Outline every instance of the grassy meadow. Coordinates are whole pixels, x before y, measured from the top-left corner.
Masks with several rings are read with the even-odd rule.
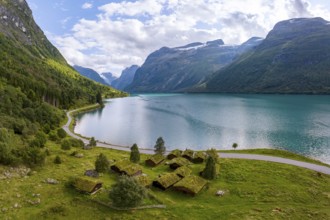
[[[96,202],[109,203],[108,192],[112,185],[116,180],[117,174],[111,172],[104,174],[99,178],[104,184],[103,190],[92,196],[78,192],[68,184],[71,177],[83,175],[85,170],[94,168],[96,157],[101,153],[105,154],[109,160],[116,161],[129,158],[129,153],[115,150],[96,148],[90,150],[72,149],[68,151],[61,150],[60,146],[49,141],[47,145],[51,155],[47,157],[46,164],[43,168],[35,169],[28,175],[23,177],[4,178],[4,172],[10,168],[0,165],[0,219],[130,219],[278,219],[330,219],[330,176],[294,166],[275,163],[249,160],[225,159],[219,159],[220,173],[217,179],[209,182],[208,186],[197,195],[193,197],[171,189],[164,191],[151,187],[150,191],[156,198],[145,199],[145,205],[160,204],[166,205],[166,209],[150,209],[123,211],[117,211]],[[141,155],[141,163],[144,172],[153,180],[161,173],[172,172],[167,165],[163,164],[155,168],[145,167],[144,160],[149,156]],[[204,168],[205,164],[190,165],[195,175]],[[48,178],[59,180],[59,184],[53,185],[43,182]],[[77,158],[70,155],[74,150],[84,154],[84,158]],[[225,190],[225,195],[221,197],[214,196],[217,190]],[[54,164],[54,159],[58,155],[62,158],[62,164]]]

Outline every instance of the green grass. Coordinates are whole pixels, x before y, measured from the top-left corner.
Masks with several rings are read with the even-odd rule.
[[[108,203],[108,191],[116,179],[117,175],[113,173],[104,174],[98,179],[104,183],[104,189],[92,196],[81,194],[74,189],[66,186],[71,177],[82,176],[85,170],[94,168],[94,162],[100,153],[104,153],[109,159],[118,161],[129,158],[129,153],[120,151],[98,148],[86,151],[82,150],[77,150],[85,155],[82,159],[69,156],[75,149],[64,151],[56,144],[50,142],[46,144],[52,154],[47,159],[45,167],[39,169],[27,178],[7,179],[0,180],[0,219],[220,219],[330,219],[330,213],[329,207],[330,201],[330,176],[294,166],[268,162],[248,160],[220,159],[220,173],[217,179],[213,181],[195,197],[189,196],[173,190],[162,191],[152,187],[152,194],[160,201],[166,205],[167,209],[155,209],[124,211],[116,211],[91,200],[93,199]],[[152,168],[145,166],[144,160],[149,156],[141,155],[141,166],[150,179],[156,179],[159,174],[173,171],[165,164]],[[197,175],[203,168],[205,164],[189,165],[193,175]],[[50,185],[42,182],[47,178],[54,178],[61,182],[57,185]],[[26,201],[38,199],[32,194],[40,194],[41,203],[37,205],[31,205]],[[62,164],[54,164],[53,161],[57,154],[62,158]],[[227,193],[222,197],[215,197],[215,192],[220,189]],[[154,199],[147,199],[145,205],[158,204]],[[0,173],[8,167],[0,166]],[[13,208],[16,202],[22,208]],[[8,210],[2,213],[3,208]]]

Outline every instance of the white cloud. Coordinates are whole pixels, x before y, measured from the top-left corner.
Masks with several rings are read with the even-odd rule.
[[[93,8],[93,4],[88,2],[87,2],[82,5],[82,9],[89,9]]]
[[[198,41],[203,42],[221,38],[227,43],[232,44],[241,43],[254,36],[265,37],[277,22],[283,20],[295,17],[310,17],[317,16],[330,19],[330,11],[320,5],[311,4],[308,0],[248,0],[244,1],[238,0],[193,0],[139,0],[131,2],[125,1],[107,4],[98,8],[99,12],[97,19],[93,20],[82,19],[72,28],[72,32],[64,36],[58,36],[54,38],[57,45],[63,54],[70,63],[89,67],[101,72],[106,72],[110,71],[118,75],[122,69],[133,64],[141,65],[149,54],[163,46],[174,47]]]

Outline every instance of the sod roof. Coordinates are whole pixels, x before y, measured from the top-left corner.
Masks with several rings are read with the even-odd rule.
[[[88,192],[88,193],[92,193],[95,188],[99,185],[101,184],[102,186],[102,182],[98,181],[94,179],[91,179],[87,177],[76,177],[73,184],[75,188],[81,191]]]
[[[203,152],[197,151],[196,153],[195,151],[194,158],[195,159],[197,158],[206,159],[206,154]]]
[[[192,170],[186,166],[182,166],[178,168],[174,171],[178,176],[183,177],[189,176],[192,172]]]
[[[182,153],[182,151],[177,149],[172,151],[167,155],[173,155],[177,157],[180,157]]]
[[[194,194],[196,194],[200,192],[207,183],[207,181],[200,177],[196,176],[187,176],[180,181],[176,183],[173,187],[179,190],[180,190]]]
[[[190,161],[185,158],[181,157],[177,157],[179,158],[175,158],[169,161],[168,163],[169,165],[174,164],[178,164],[180,166],[184,166],[190,164]]]
[[[159,154],[154,154],[156,155],[153,155],[149,158],[146,160],[151,160],[154,164],[158,164],[162,162],[165,158],[163,155]]]
[[[194,151],[189,149],[186,149],[182,154],[182,156],[186,156],[192,158],[193,158],[194,154]]]
[[[181,178],[175,173],[167,173],[163,175],[162,175],[154,181],[156,181],[157,182],[165,188],[167,188],[171,186],[181,180]]]
[[[124,172],[125,174],[130,176],[135,174],[140,171],[142,171],[142,170],[141,166],[138,165],[131,162],[127,160],[123,160],[119,161],[113,165],[111,165],[117,167],[120,172]]]
[[[142,175],[134,177],[140,185],[144,186],[145,187],[149,186],[153,183],[152,182],[148,176],[145,176]]]

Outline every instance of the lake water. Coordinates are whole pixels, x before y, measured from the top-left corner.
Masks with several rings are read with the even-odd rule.
[[[160,135],[164,138],[167,149],[206,149],[210,148],[225,149],[231,149],[233,142],[238,143],[238,149],[257,148],[279,148],[313,157],[330,164],[330,96],[284,95],[234,95],[212,94],[142,94],[124,98],[107,100],[105,108],[82,114],[77,117],[77,124],[74,132],[87,136],[93,136],[99,140],[118,145],[129,146],[136,142],[140,148],[153,148],[156,140]]]

